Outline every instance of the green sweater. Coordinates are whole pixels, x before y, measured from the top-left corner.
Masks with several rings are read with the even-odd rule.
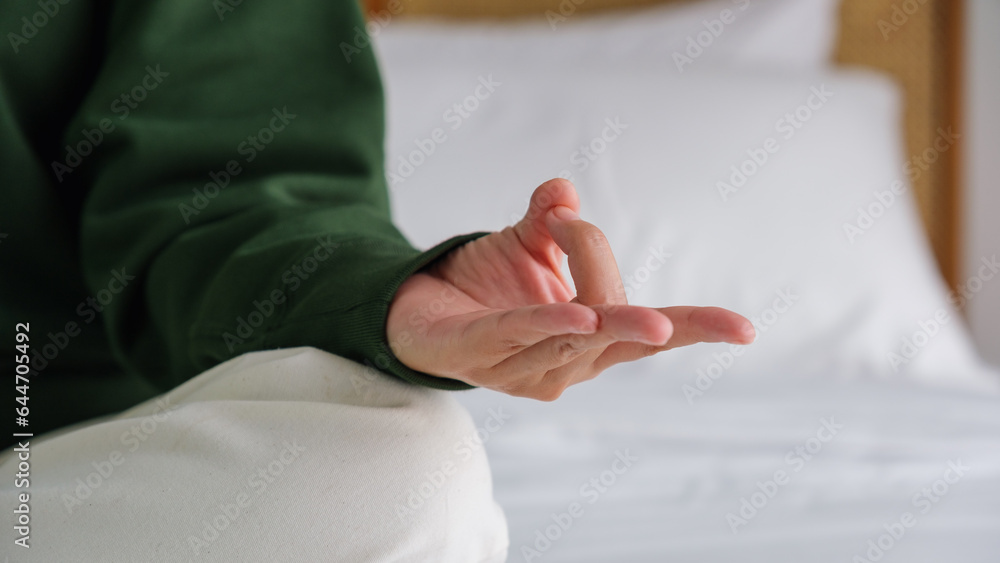
[[[383,167],[384,98],[372,50],[364,38],[362,14],[353,0],[298,0],[289,2],[30,0],[4,0],[0,5],[0,28],[8,42],[0,50],[0,328],[9,390],[13,391],[16,323],[30,324],[30,425],[13,431],[39,432],[122,409],[177,386],[202,371],[244,352],[307,345],[375,366],[411,382],[444,389],[466,388],[465,384],[409,370],[392,354],[384,334],[388,306],[401,281],[445,252],[484,233],[457,236],[424,253],[413,248],[391,223]]]

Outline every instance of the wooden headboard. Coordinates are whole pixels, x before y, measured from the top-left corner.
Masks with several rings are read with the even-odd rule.
[[[961,141],[961,29],[963,2],[959,0],[841,0],[840,31],[835,57],[838,64],[862,66],[882,70],[895,77],[904,89],[907,155],[911,168],[920,172],[910,176],[929,239],[944,278],[952,288],[957,286],[961,264],[960,167]],[[560,4],[572,3],[576,12],[590,12],[678,1],[674,0],[392,0],[402,4],[397,17],[506,18],[543,18],[547,10],[559,11]],[[956,132],[960,137],[944,151],[934,149],[939,128]],[[369,12],[385,10],[388,0],[366,0]]]

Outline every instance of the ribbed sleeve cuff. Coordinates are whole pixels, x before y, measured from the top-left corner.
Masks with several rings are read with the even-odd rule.
[[[462,390],[472,387],[462,382],[413,370],[402,363],[393,352],[387,339],[386,324],[390,305],[401,284],[415,273],[457,247],[491,233],[477,232],[451,238],[424,252],[415,249],[403,240],[367,239],[343,240],[333,253],[340,261],[328,267],[322,276],[317,273],[309,279],[308,289],[291,292],[283,314],[273,316],[274,323],[255,331],[238,345],[227,350],[222,338],[223,329],[203,329],[197,341],[204,348],[203,356],[221,361],[242,353],[258,350],[302,346],[311,346],[366,364],[415,384],[443,390]]]
[[[404,265],[390,278],[374,301],[370,303],[371,308],[360,321],[358,327],[359,344],[362,348],[363,355],[379,369],[416,384],[441,390],[462,390],[474,387],[460,381],[444,378],[413,370],[401,362],[392,351],[386,336],[386,325],[389,307],[400,285],[413,274],[459,246],[488,234],[488,232],[478,232],[454,237],[443,242],[424,252]]]

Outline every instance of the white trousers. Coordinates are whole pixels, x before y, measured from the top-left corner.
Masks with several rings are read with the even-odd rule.
[[[503,512],[493,499],[490,470],[475,424],[450,393],[409,385],[351,361],[310,347],[246,354],[211,369],[166,394],[119,414],[30,441],[28,453],[11,448],[0,454],[0,516],[4,537],[0,552],[12,562],[267,561],[310,562],[504,562],[509,537]],[[15,477],[24,456],[29,466],[28,488],[18,487]],[[13,544],[22,532],[28,532],[28,549]],[[14,530],[27,520],[27,529]]]

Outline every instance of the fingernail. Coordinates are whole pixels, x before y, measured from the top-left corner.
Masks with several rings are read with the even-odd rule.
[[[744,326],[742,331],[745,339],[749,343],[753,343],[756,338],[756,331],[752,323],[747,322]]]
[[[565,206],[555,206],[552,211],[555,216],[556,217],[561,220],[566,221],[578,220],[579,218],[578,214],[570,208]]]

